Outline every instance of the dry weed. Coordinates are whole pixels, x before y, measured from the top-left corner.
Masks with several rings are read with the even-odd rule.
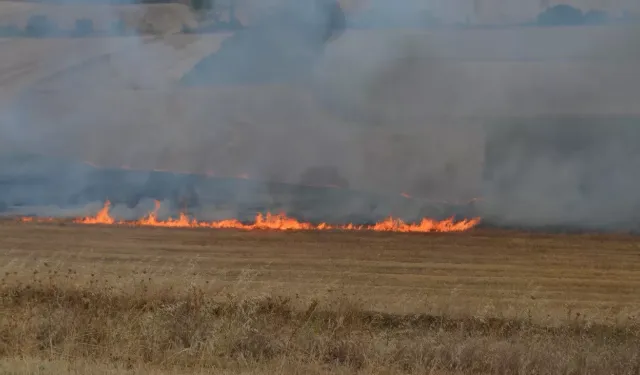
[[[357,298],[348,295],[333,301],[281,297],[276,295],[250,296],[228,290],[215,292],[191,280],[178,286],[168,287],[154,281],[154,275],[143,271],[125,279],[112,279],[95,273],[86,278],[79,277],[77,271],[45,265],[42,269],[34,269],[30,282],[6,272],[1,284],[0,339],[0,373],[15,374],[81,373],[111,374],[144,373],[173,374],[206,372],[259,374],[263,373],[312,374],[330,373],[411,374],[640,374],[640,325],[631,320],[621,324],[598,324],[571,312],[562,325],[544,325],[525,318],[507,318],[494,314],[459,316],[417,314],[407,315],[369,311]]]

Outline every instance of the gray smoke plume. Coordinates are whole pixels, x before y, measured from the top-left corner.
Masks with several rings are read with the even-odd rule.
[[[177,4],[152,6],[122,5],[101,13],[102,21],[93,23],[110,29],[128,22],[144,26],[154,32],[114,37],[76,37],[4,38],[0,72],[0,147],[8,153],[27,152],[76,161],[56,167],[4,157],[0,189],[5,207],[88,205],[109,198],[131,210],[150,199],[169,200],[176,210],[187,206],[202,217],[244,216],[262,209],[281,209],[315,219],[345,220],[355,217],[371,220],[390,213],[409,218],[425,215],[444,216],[456,210],[432,207],[431,201],[463,202],[483,196],[477,212],[490,223],[521,226],[632,227],[636,225],[637,179],[634,175],[636,158],[634,125],[638,120],[640,34],[635,26],[470,28],[472,23],[501,17],[481,18],[470,2],[378,1],[358,13],[346,15],[344,31],[339,11],[316,0],[274,4],[243,31],[206,34],[174,33],[193,20],[186,8]],[[505,14],[518,22],[533,21],[538,11],[529,5],[481,8],[484,15]],[[256,180],[309,185],[335,185],[352,190],[301,190],[293,185],[209,178],[205,175],[223,177],[246,176]],[[122,171],[122,166],[144,170],[167,170],[186,174]],[[111,171],[87,167],[83,161],[115,169]],[[400,198],[400,192],[425,199]]]

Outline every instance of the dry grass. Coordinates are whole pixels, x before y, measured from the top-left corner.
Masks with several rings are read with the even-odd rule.
[[[638,239],[628,236],[559,235],[555,236],[477,231],[459,235],[407,235],[332,233],[248,233],[219,231],[112,228],[3,223],[0,227],[0,245],[3,267],[0,289],[0,373],[21,374],[85,373],[102,374],[184,374],[188,373],[297,374],[353,373],[372,374],[640,374],[640,323],[636,320],[639,298],[633,293],[639,280]]]

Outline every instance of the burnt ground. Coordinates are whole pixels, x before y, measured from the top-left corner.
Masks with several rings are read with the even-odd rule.
[[[373,192],[353,190],[335,183],[340,181],[340,176],[333,173],[316,173],[311,169],[309,176],[304,175],[300,184],[294,184],[260,181],[241,178],[226,178],[195,174],[154,171],[142,171],[118,168],[100,168],[86,164],[34,155],[12,155],[0,159],[4,171],[0,177],[0,210],[7,215],[64,216],[63,212],[72,213],[84,207],[110,201],[113,206],[124,206],[131,211],[151,200],[162,201],[166,215],[175,215],[182,212],[201,218],[221,218],[225,215],[244,220],[250,220],[259,212],[283,212],[304,221],[317,222],[370,224],[390,216],[401,218],[408,221],[416,221],[426,217],[438,219],[471,217],[477,215],[473,204],[451,204],[411,198],[396,194],[392,195]],[[58,213],[52,207],[60,209]]]

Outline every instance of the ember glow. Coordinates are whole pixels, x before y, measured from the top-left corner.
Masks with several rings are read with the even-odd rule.
[[[25,223],[29,223],[37,221],[38,222],[53,222],[54,220],[54,219],[49,217],[45,218],[37,218],[37,219],[33,217],[22,217],[18,219],[20,220],[18,221]]]
[[[333,225],[326,223],[314,224],[300,221],[294,218],[289,217],[284,214],[258,213],[252,223],[244,223],[236,219],[230,219],[214,221],[199,221],[184,214],[180,214],[178,218],[169,218],[165,220],[158,219],[157,213],[161,205],[157,201],[155,209],[141,219],[129,221],[117,221],[110,214],[110,202],[107,201],[101,210],[94,216],[79,218],[74,220],[75,223],[84,224],[96,224],[111,225],[115,224],[137,226],[189,228],[233,229],[244,230],[311,231],[327,230],[350,231],[407,232],[459,232],[468,230],[479,224],[480,219],[476,218],[456,221],[452,218],[439,221],[426,218],[417,223],[407,223],[399,219],[389,218],[372,225],[357,225],[353,224],[341,225]]]

